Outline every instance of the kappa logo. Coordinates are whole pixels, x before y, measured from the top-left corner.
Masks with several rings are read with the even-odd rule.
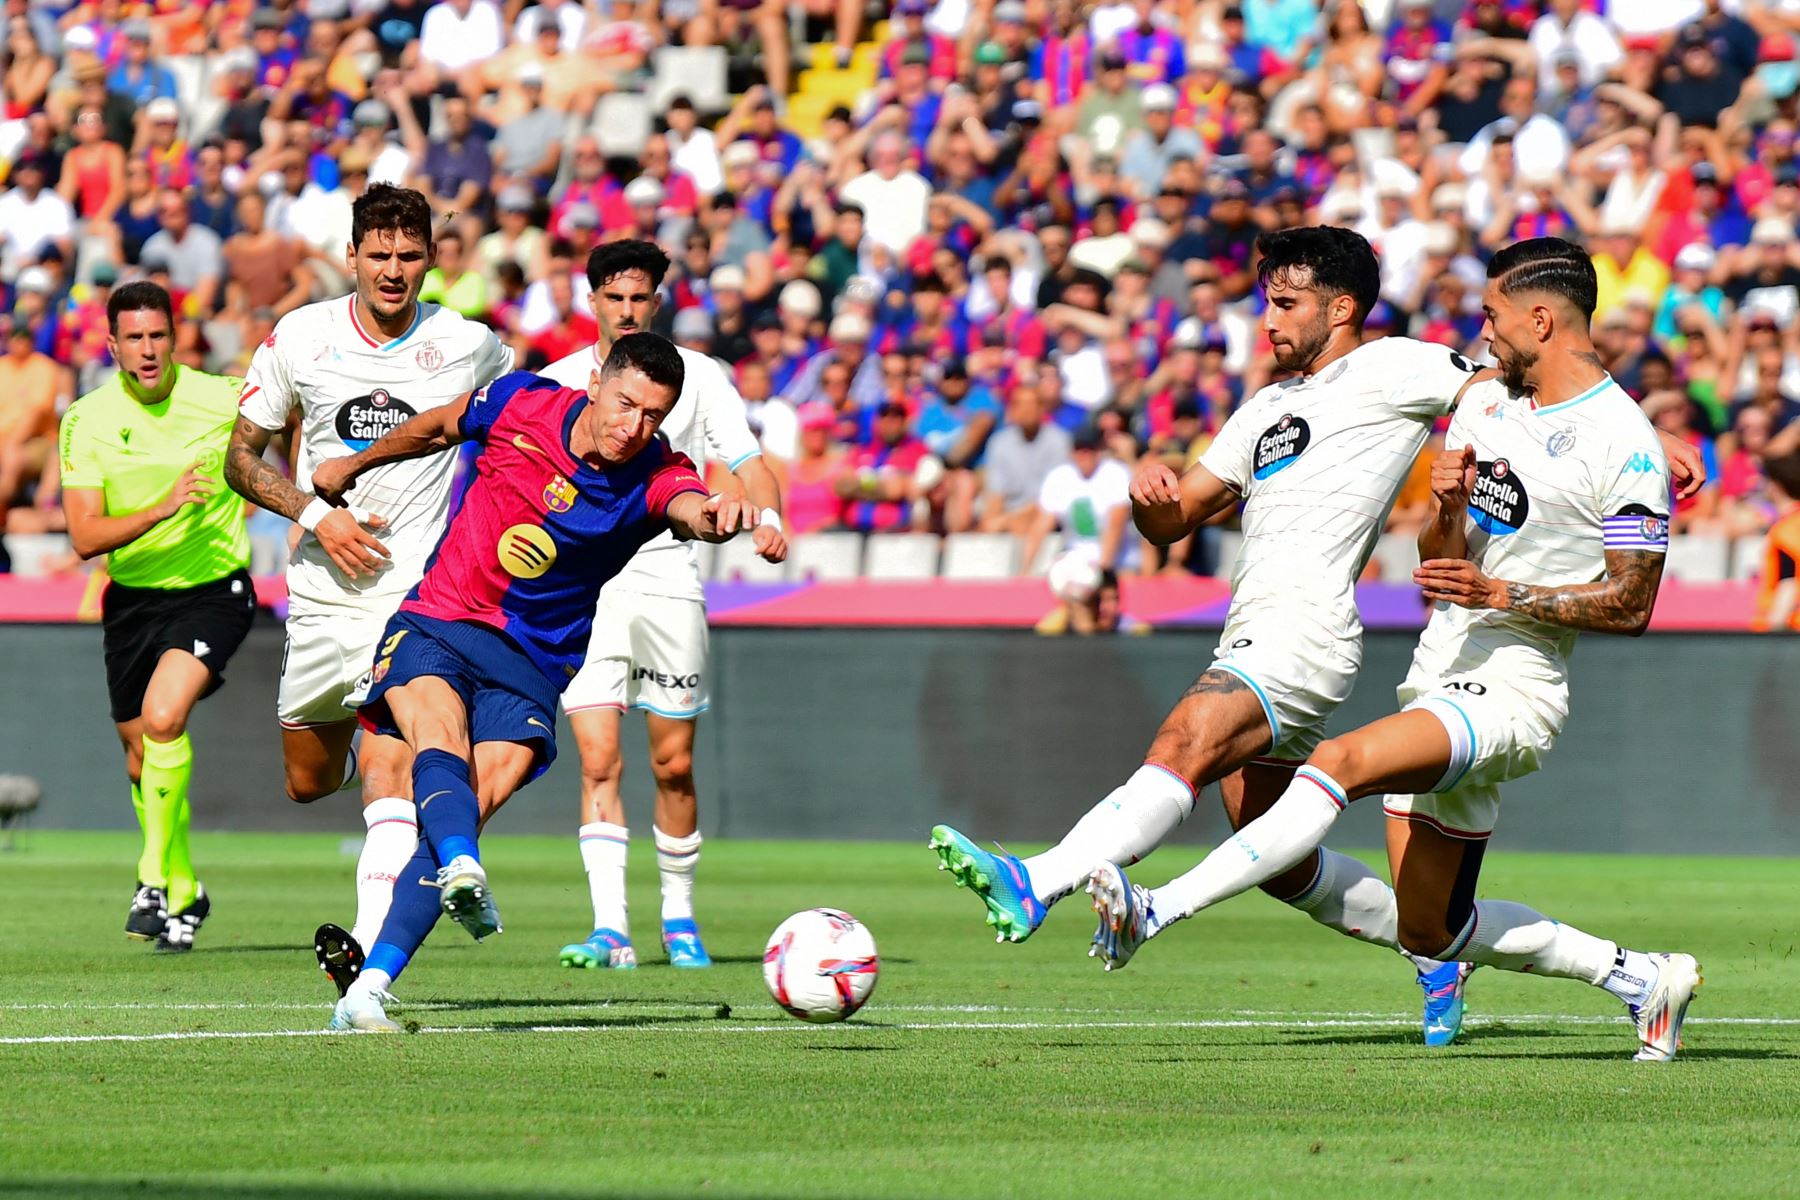
[[[444,358],[442,351],[436,343],[428,342],[419,348],[415,354],[415,361],[419,368],[428,373],[436,372],[443,366]]]
[[[1625,472],[1629,474],[1640,473],[1654,473],[1657,469],[1656,461],[1648,454],[1640,451],[1633,454],[1627,461],[1625,467]]]
[[[557,548],[551,536],[539,526],[521,523],[513,525],[502,533],[497,550],[502,567],[515,578],[534,579],[543,575],[557,560]]]

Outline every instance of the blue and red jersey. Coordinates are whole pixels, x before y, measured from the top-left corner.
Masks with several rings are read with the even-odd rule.
[[[666,506],[682,492],[707,493],[691,461],[658,438],[631,460],[599,469],[573,455],[568,441],[589,400],[586,394],[523,371],[497,379],[472,397],[462,421],[462,434],[481,445],[474,481],[418,583],[399,609],[444,620],[474,622],[511,637],[560,692],[585,659],[599,591],[645,543],[667,527]]]

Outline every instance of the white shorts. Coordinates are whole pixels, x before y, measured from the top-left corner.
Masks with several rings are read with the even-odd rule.
[[[709,707],[708,678],[709,635],[704,602],[606,589],[601,594],[585,663],[563,692],[563,710],[571,714],[596,708],[639,708],[661,716],[679,719],[695,719]]]
[[[1409,676],[1397,691],[1403,711],[1429,711],[1441,721],[1452,742],[1452,762],[1433,793],[1386,796],[1383,809],[1388,815],[1423,822],[1450,836],[1470,840],[1486,840],[1498,824],[1501,784],[1534,773],[1552,748],[1566,716],[1566,684],[1523,677],[1491,667],[1463,672],[1449,678]]]
[[[1303,763],[1323,739],[1327,720],[1349,695],[1361,664],[1361,637],[1331,639],[1278,614],[1246,615],[1224,630],[1211,669],[1228,672],[1247,683],[1257,695],[1270,726],[1272,743],[1266,758]]]
[[[369,687],[376,646],[401,597],[387,596],[367,604],[344,603],[315,608],[302,605],[291,608],[286,624],[287,637],[278,692],[277,716],[282,727],[296,729],[351,720]]]

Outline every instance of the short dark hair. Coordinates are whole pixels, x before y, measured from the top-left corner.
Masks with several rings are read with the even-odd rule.
[[[615,342],[601,369],[601,379],[609,379],[630,370],[641,372],[653,383],[669,388],[679,395],[685,382],[685,366],[674,343],[654,333],[640,332],[626,335]]]
[[[172,301],[168,291],[159,285],[148,281],[137,281],[113,290],[108,298],[107,309],[109,332],[116,335],[119,317],[125,312],[152,310],[161,312],[169,322],[172,331],[174,322]]]
[[[1791,454],[1767,460],[1764,464],[1765,475],[1790,499],[1800,500],[1800,454]]]
[[[1259,255],[1258,280],[1265,289],[1276,280],[1331,296],[1348,295],[1356,304],[1356,324],[1360,327],[1380,296],[1380,269],[1375,253],[1367,239],[1353,231],[1329,225],[1272,230],[1259,235],[1256,248]],[[1293,272],[1305,271],[1305,283],[1293,278]]]
[[[589,253],[586,268],[586,275],[591,287],[598,289],[606,281],[628,272],[643,272],[649,279],[653,290],[660,287],[670,265],[669,255],[653,242],[637,239],[629,239],[599,243]]]
[[[383,183],[372,184],[353,202],[351,240],[353,246],[359,248],[368,232],[396,231],[413,236],[428,248],[433,244],[432,211],[423,194],[416,190]]]
[[[1563,299],[1586,320],[1591,319],[1597,304],[1597,275],[1589,254],[1580,247],[1561,238],[1541,237],[1517,242],[1498,251],[1488,264],[1487,279],[1497,282],[1500,292],[1509,296],[1528,291],[1543,292]]]

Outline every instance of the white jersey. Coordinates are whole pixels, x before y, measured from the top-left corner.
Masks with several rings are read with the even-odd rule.
[[[708,459],[721,461],[734,471],[763,451],[748,423],[745,403],[718,360],[678,346],[686,377],[676,405],[660,427],[659,434],[703,471]],[[606,590],[694,600],[704,599],[696,546],[665,531],[644,545],[618,575],[605,585]],[[586,391],[592,374],[601,367],[593,346],[561,358],[537,374],[568,387]]]
[[[406,334],[382,345],[367,335],[356,315],[354,295],[305,305],[284,317],[254,354],[246,376],[240,414],[267,430],[281,430],[296,404],[301,412],[297,485],[309,492],[312,471],[320,461],[358,451],[418,412],[453,402],[511,370],[513,354],[488,328],[432,303],[418,303],[414,324]],[[444,531],[457,454],[449,452],[375,468],[359,478],[347,499],[388,521],[378,534],[393,560],[374,580],[350,580],[339,571],[310,532],[302,537],[288,571],[289,591],[298,599],[330,604],[350,598],[391,599],[412,589]]]
[[[1242,547],[1233,574],[1228,629],[1250,612],[1280,611],[1298,638],[1331,641],[1361,637],[1354,588],[1399,490],[1423,446],[1433,421],[1448,412],[1477,367],[1445,346],[1390,336],[1364,344],[1316,374],[1265,386],[1235,412],[1198,461],[1245,498]]]
[[[1670,472],[1659,438],[1632,397],[1609,378],[1568,402],[1537,408],[1530,397],[1513,395],[1497,379],[1471,387],[1449,429],[1446,448],[1476,447],[1477,473],[1467,524],[1470,560],[1492,579],[1549,587],[1591,583],[1604,578],[1606,550],[1666,552],[1670,506]],[[1475,662],[1504,661],[1512,674],[1555,686],[1566,682],[1566,665],[1577,631],[1504,611],[1439,604],[1428,622],[1414,660],[1414,675],[1451,675]]]

